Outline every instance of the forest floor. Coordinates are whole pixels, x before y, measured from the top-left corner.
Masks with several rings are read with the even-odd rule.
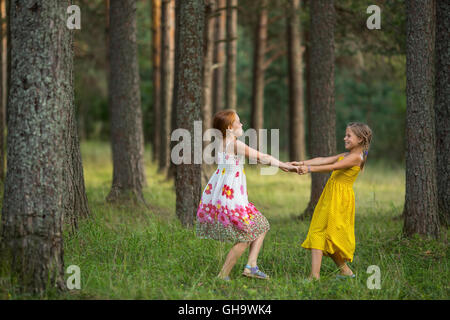
[[[109,144],[105,142],[85,142],[81,145],[88,200],[92,215],[90,219],[81,221],[78,232],[74,235],[64,232],[64,266],[79,265],[81,274],[81,289],[57,294],[48,292],[47,299],[252,299],[442,299],[449,299],[449,265],[448,230],[443,230],[439,241],[416,237],[409,239],[402,237],[403,221],[400,217],[404,205],[405,177],[403,168],[369,161],[365,171],[361,173],[354,185],[356,204],[355,230],[356,248],[353,262],[348,265],[356,275],[356,279],[336,280],[338,270],[330,258],[323,258],[320,282],[306,283],[302,282],[309,275],[311,253],[300,246],[308,231],[309,220],[303,221],[297,218],[307,206],[310,194],[310,175],[301,176],[280,171],[275,175],[259,175],[259,167],[246,165],[249,199],[269,220],[271,228],[265,239],[258,262],[259,267],[272,278],[267,281],[247,278],[240,275],[247,260],[248,251],[240,258],[230,275],[230,283],[220,281],[216,277],[232,244],[200,239],[195,236],[195,229],[184,229],[175,216],[175,195],[173,182],[157,173],[157,164],[149,162],[150,156],[146,151],[146,172],[148,184],[143,195],[153,209],[114,207],[105,202],[112,180],[112,166]],[[374,273],[368,266],[379,266],[381,289],[370,289]],[[20,295],[12,294],[0,285],[0,299],[22,299]]]

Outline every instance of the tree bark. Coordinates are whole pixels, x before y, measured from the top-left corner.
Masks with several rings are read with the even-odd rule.
[[[450,227],[450,161],[449,157],[450,153],[450,114],[449,110],[450,96],[450,43],[449,39],[450,29],[450,3],[447,1],[436,1],[436,37],[435,41],[436,51],[436,56],[435,107],[436,143],[437,169],[438,207],[439,212],[440,222],[443,227]]]
[[[194,156],[194,121],[201,120],[202,90],[202,76],[204,37],[204,28],[205,24],[204,19],[205,5],[203,0],[187,0],[177,3],[177,26],[176,75],[175,84],[176,82],[177,127],[185,129],[189,131],[192,138],[190,142],[191,155]],[[193,164],[192,160],[190,164],[181,164],[176,167],[176,177],[175,181],[176,193],[176,213],[182,224],[189,227],[193,226],[196,216],[196,212],[201,196],[201,164]]]
[[[161,139],[161,65],[161,0],[152,0],[152,61],[153,91],[153,120],[154,124],[153,129],[153,148],[152,157],[153,161],[159,160]]]
[[[124,0],[122,1],[111,1],[110,10],[110,43],[109,52],[110,60],[109,101],[111,124],[111,138],[113,161],[113,177],[112,188],[106,200],[113,202],[130,201],[136,203],[144,202],[142,189],[145,184],[145,174],[143,161],[143,141],[142,116],[139,81],[140,81],[137,57],[136,28],[136,0]]]
[[[8,160],[3,203],[2,222],[2,261],[10,264],[11,275],[17,279],[22,292],[40,294],[48,288],[64,289],[64,271],[62,225],[65,207],[67,190],[65,175],[67,126],[73,106],[73,87],[72,78],[73,60],[72,33],[66,26],[68,3],[55,0],[38,0],[31,2],[16,2],[10,7],[11,47],[11,69],[8,119],[7,154]]]
[[[289,110],[290,111],[289,124],[290,131],[289,150],[290,159],[295,160],[304,160],[306,156],[305,147],[305,133],[303,81],[303,49],[301,45],[301,28],[299,16],[300,0],[290,0],[288,4],[287,21],[288,64],[289,66]]]
[[[214,63],[213,73],[212,104],[214,114],[223,109],[224,78],[225,60],[225,49],[226,27],[226,0],[215,0],[217,4],[218,15],[215,20],[215,35],[214,58],[213,65]]]
[[[309,54],[310,70],[310,146],[311,158],[322,156],[328,156],[336,153],[336,138],[335,133],[336,123],[334,89],[334,32],[336,21],[334,3],[332,0],[315,0],[310,2],[310,50]],[[310,218],[319,199],[330,173],[311,173],[311,192],[310,201],[305,211],[299,218]]]
[[[225,98],[226,102],[226,108],[236,110],[237,103],[236,88],[236,72],[237,42],[237,16],[238,12],[237,10],[238,0],[227,0],[226,21],[227,36],[226,49],[226,94]]]
[[[258,148],[260,139],[259,135],[260,129],[263,129],[264,121],[264,94],[265,56],[267,41],[267,15],[266,0],[260,2],[256,26],[255,27],[253,70],[252,106],[252,110],[251,127],[256,130],[258,137]]]
[[[433,85],[434,81],[434,48],[435,14],[434,1],[422,0],[408,0],[406,4],[407,25],[406,38],[406,95],[407,99],[406,122],[406,188],[403,233],[409,237],[416,233],[437,238],[439,234],[439,224],[437,196],[435,138],[434,99]]]
[[[207,129],[212,127],[212,91],[211,93],[212,85],[212,70],[214,47],[214,23],[213,14],[215,11],[215,0],[207,0],[205,3],[205,42],[203,74],[203,100],[202,109],[203,131],[204,134]],[[208,143],[206,140],[204,144]]]
[[[5,177],[5,163],[6,153],[5,155],[6,147],[5,139],[6,129],[6,116],[8,93],[8,48],[9,44],[8,40],[9,28],[8,20],[9,14],[7,14],[7,0],[1,0],[0,9],[1,7],[1,17],[2,21],[0,29],[1,29],[0,44],[0,78],[0,130],[1,134],[0,139],[0,180],[3,184]]]
[[[166,174],[170,165],[170,148],[171,124],[173,90],[174,76],[174,48],[175,44],[174,40],[175,24],[175,0],[163,0],[162,5],[162,16],[161,53],[161,136],[160,151],[159,172],[165,174]]]

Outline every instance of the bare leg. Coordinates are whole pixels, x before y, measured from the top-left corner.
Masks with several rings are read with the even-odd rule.
[[[250,244],[247,242],[239,242],[232,247],[227,256],[224,264],[218,276],[218,277],[223,278],[227,277],[239,258],[247,248]]]
[[[320,271],[323,253],[322,250],[315,249],[311,249],[312,256],[312,260],[311,273],[309,277],[311,280],[312,278],[319,279],[320,277]]]
[[[256,267],[257,265],[257,260],[261,246],[262,246],[264,239],[265,236],[267,232],[265,232],[250,244],[249,255],[247,264],[251,266],[252,267]]]
[[[340,270],[341,275],[351,276],[353,274],[352,270],[348,267],[344,260],[340,258],[337,254],[333,254],[335,255],[331,255],[331,257]]]

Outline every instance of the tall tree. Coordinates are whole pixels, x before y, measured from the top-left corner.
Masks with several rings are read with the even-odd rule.
[[[170,146],[171,124],[173,89],[174,77],[174,61],[175,43],[174,39],[175,33],[175,0],[162,0],[162,11],[161,16],[162,20],[161,25],[162,29],[161,40],[161,119],[160,123],[161,127],[161,135],[160,152],[159,171],[162,173],[167,173],[170,163]]]
[[[203,128],[203,132],[212,126],[212,76],[213,72],[212,67],[213,62],[214,44],[214,32],[215,28],[214,21],[215,4],[216,0],[207,0],[205,3],[205,44],[203,68],[203,97],[202,112]]]
[[[213,77],[212,98],[212,102],[213,114],[223,109],[224,78],[225,61],[226,25],[226,0],[215,0],[216,5],[215,32],[214,30],[215,39],[213,67]]]
[[[259,130],[263,129],[264,115],[264,93],[265,57],[267,42],[268,15],[267,10],[267,0],[259,1],[257,16],[257,22],[255,27],[254,40],[253,69],[252,103],[252,110],[251,127],[257,131],[259,142]]]
[[[301,27],[299,15],[300,4],[300,0],[289,0],[287,7],[287,32],[289,80],[289,111],[290,115],[289,120],[289,151],[290,159],[305,159],[306,155],[305,148],[305,133],[303,81],[303,49],[301,43]]]
[[[436,56],[435,107],[436,142],[437,172],[438,205],[441,225],[447,228],[450,224],[450,161],[449,157],[450,153],[450,114],[449,110],[450,94],[450,40],[449,36],[450,26],[450,3],[447,1],[436,1],[436,37],[435,41],[436,51]]]
[[[336,122],[334,90],[334,32],[336,21],[334,4],[334,0],[315,0],[310,2],[310,48],[309,52],[310,74],[310,131],[310,157],[328,156],[336,153]],[[312,214],[329,176],[329,173],[312,173],[311,178],[311,192],[309,204],[300,218],[309,218]]]
[[[188,130],[192,138],[189,145],[192,157],[190,164],[182,163],[176,167],[176,177],[175,181],[176,193],[176,213],[181,222],[185,226],[193,226],[195,219],[197,207],[201,196],[201,165],[193,163],[195,149],[193,141],[194,135],[194,121],[201,121],[202,91],[202,76],[205,16],[205,5],[204,0],[186,0],[177,3],[177,25],[176,29],[177,46],[175,62],[176,66],[175,78],[176,87],[175,100],[176,98],[177,111],[176,116],[177,128],[182,128]]]
[[[226,108],[231,109],[236,109],[237,104],[236,87],[237,79],[236,81],[237,53],[237,28],[238,0],[227,0],[226,19],[226,29],[227,33],[226,50],[226,92],[225,94]]]
[[[153,131],[153,142],[152,140],[153,148],[152,157],[154,161],[159,159],[161,138],[161,65],[160,67],[161,61],[161,0],[152,0],[152,65],[153,87],[153,118],[154,122]]]
[[[434,66],[435,14],[434,1],[422,0],[411,0],[406,2],[406,96],[407,100],[406,121],[406,182],[403,231],[408,237],[416,233],[437,238],[439,234],[439,224],[437,195],[435,139],[434,96],[433,86],[434,82]]]
[[[110,8],[110,41],[109,52],[110,62],[109,93],[109,104],[111,124],[111,137],[113,164],[113,179],[111,191],[107,197],[107,201],[128,201],[139,202],[143,201],[142,189],[145,184],[145,174],[144,170],[142,116],[139,81],[139,73],[137,57],[136,28],[136,0],[125,0],[121,1],[111,1]]]
[[[7,47],[8,45],[7,40],[8,30],[6,8],[6,0],[1,0],[0,3],[0,60],[0,134],[0,181],[4,182],[5,174],[5,149],[6,115],[7,93],[7,77],[8,73],[7,60],[8,56],[7,54],[8,50]]]
[[[41,293],[50,287],[64,289],[64,271],[62,225],[68,191],[65,173],[66,167],[66,140],[70,122],[70,114],[73,110],[73,91],[72,76],[73,62],[72,31],[66,27],[66,16],[67,3],[56,0],[35,0],[27,7],[25,2],[17,2],[10,7],[11,59],[10,94],[8,100],[7,168],[2,213],[2,262],[10,263],[11,273],[17,280],[22,292]]]

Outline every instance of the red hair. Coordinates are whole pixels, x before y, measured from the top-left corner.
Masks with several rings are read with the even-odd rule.
[[[235,120],[236,116],[236,112],[234,110],[230,109],[226,109],[218,112],[214,115],[213,120],[213,128],[216,129],[220,130],[224,139],[226,136],[226,131],[232,124]]]

